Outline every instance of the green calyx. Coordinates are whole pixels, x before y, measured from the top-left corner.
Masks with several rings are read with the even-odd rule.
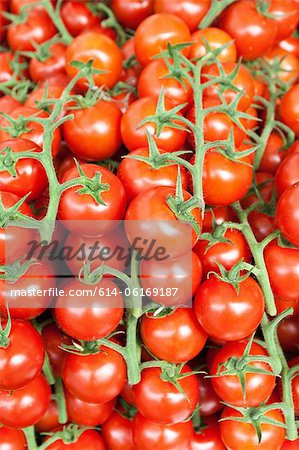
[[[81,195],[87,194],[92,196],[96,201],[100,205],[106,206],[106,204],[102,198],[102,193],[109,191],[110,187],[109,183],[101,183],[102,178],[102,174],[100,170],[96,172],[93,178],[88,178],[84,173],[84,172],[76,160],[76,164],[80,177],[80,182],[83,186],[76,191]]]

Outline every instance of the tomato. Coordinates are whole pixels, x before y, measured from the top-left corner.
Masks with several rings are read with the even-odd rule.
[[[196,292],[202,279],[202,265],[197,255],[193,252],[187,252],[187,253],[173,260],[166,259],[165,261],[160,261],[155,257],[141,262],[140,271],[140,279],[142,287],[149,297],[156,303],[167,306],[178,306],[183,305],[187,306]]]
[[[196,31],[192,35],[192,41],[195,41],[190,50],[190,59],[201,58],[207,54],[207,48],[206,43],[212,51],[217,50],[221,47],[225,46],[229,43],[232,43],[221,50],[221,52],[217,55],[217,59],[222,63],[226,63],[228,62],[232,63],[236,62],[237,56],[237,52],[235,44],[232,41],[232,37],[228,33],[218,28],[211,27]]]
[[[167,126],[164,127],[158,137],[156,131],[156,126],[153,122],[149,122],[139,127],[139,125],[146,117],[156,115],[157,99],[150,97],[144,97],[132,103],[122,117],[121,126],[121,133],[124,144],[129,151],[144,147],[148,147],[148,141],[146,133],[146,129],[150,133],[159,148],[166,150],[164,151],[174,152],[182,149],[188,133],[184,130],[177,129]],[[166,98],[165,103],[165,111],[172,109],[172,105]],[[174,121],[175,125],[178,122]]]
[[[259,243],[263,240],[277,229],[275,222],[275,217],[256,210],[251,212],[248,216],[248,221],[257,240]]]
[[[46,173],[41,163],[35,159],[25,158],[17,161],[15,165],[15,174],[13,175],[7,171],[0,172],[0,189],[3,191],[7,191],[22,197],[30,193],[26,200],[30,202],[40,196],[47,186],[48,182]],[[3,160],[4,165],[13,170],[14,166],[9,166],[10,157],[9,152],[16,153],[21,153],[26,151],[41,152],[41,148],[34,143],[28,140],[18,139],[11,139],[0,143],[0,150]]]
[[[43,416],[40,420],[35,426],[35,428],[38,432],[42,433],[43,432],[50,432],[56,428],[59,427],[59,418],[58,409],[57,405],[56,400],[51,400],[50,402],[47,410]]]
[[[298,214],[299,190],[299,183],[295,183],[295,184],[286,189],[281,196],[278,202],[276,212],[276,220],[278,228],[287,239],[290,242],[297,247],[299,246],[299,238],[298,229],[299,221]]]
[[[280,105],[280,115],[283,122],[289,127],[293,130],[297,137],[299,136],[299,113],[298,102],[299,88],[299,84],[296,84],[288,90],[286,94],[282,97]]]
[[[11,0],[10,3],[10,12],[12,12],[14,14],[18,15],[20,14],[23,7],[26,6],[30,5],[32,8],[34,5],[34,8],[42,9],[43,7],[42,5],[36,4],[36,0]],[[53,5],[54,7],[56,0],[51,0],[51,2]]]
[[[191,41],[191,35],[188,27],[182,19],[172,14],[163,13],[159,14],[155,14],[148,17],[138,26],[134,37],[135,47],[135,51],[137,59],[143,66],[150,62],[151,58],[166,49],[168,44],[174,45],[183,43],[187,43]],[[185,56],[188,56],[189,52],[189,48],[187,47],[182,51]]]
[[[125,3],[121,0],[113,0],[111,5],[114,13],[118,21],[125,27],[130,29],[135,30],[138,26],[145,19],[152,14],[153,10],[153,0],[127,0]]]
[[[190,450],[225,450],[225,448],[221,438],[219,426],[216,419],[212,418],[205,423],[203,430],[198,432],[194,431],[193,437],[191,443]]]
[[[245,376],[245,396],[244,398],[240,380],[237,375],[225,375],[225,369],[223,365],[234,358],[241,358],[244,354],[247,342],[230,342],[220,349],[213,361],[210,374],[213,375],[224,372],[221,376],[212,378],[212,384],[219,397],[225,402],[237,406],[254,407],[259,405],[268,399],[275,387],[276,379],[274,375],[269,375],[258,373],[250,373],[249,369]],[[267,352],[259,344],[252,343],[249,354],[259,357],[267,356]],[[271,367],[267,363],[255,361],[249,363],[249,366],[263,370],[271,371]]]
[[[135,238],[146,238],[148,243],[155,239],[154,243],[156,247],[164,247],[166,253],[161,256],[176,257],[180,256],[191,250],[197,239],[195,231],[190,229],[190,225],[183,221],[179,221],[176,216],[167,203],[167,198],[176,196],[176,189],[169,187],[155,187],[139,194],[130,204],[127,210],[125,218],[125,229],[130,242],[133,243]],[[202,224],[201,211],[196,207],[189,212],[200,228]],[[191,198],[191,194],[183,190],[184,202]]]
[[[211,4],[211,0],[201,0],[200,2],[197,0],[177,0],[174,2],[170,2],[167,0],[155,0],[154,7],[156,13],[169,13],[177,16],[181,18],[187,25],[191,31],[196,30],[201,21],[209,10]]]
[[[268,244],[264,253],[265,261],[271,284],[274,295],[285,299],[286,300],[299,299],[299,250],[294,248],[281,248],[276,240]]]
[[[6,12],[8,8],[8,2],[9,1],[5,0],[0,3],[0,41],[2,41],[6,33],[6,27],[8,23],[8,21],[2,14],[2,12]]]
[[[157,60],[151,62],[144,67],[140,75],[138,83],[138,91],[139,97],[153,97],[158,98],[163,88],[164,90],[165,98],[174,106],[186,104],[186,107],[190,106],[193,99],[192,90],[189,82],[185,79],[179,80],[169,77],[169,70],[163,60]]]
[[[65,87],[63,86],[49,85],[51,86],[43,86],[39,87],[33,91],[29,94],[24,105],[26,107],[35,108],[39,108],[48,112],[51,112],[53,109],[57,100],[60,99],[64,91]],[[74,105],[74,102],[69,102],[65,107],[62,113],[63,116],[66,112],[66,108],[69,106]]]
[[[0,431],[0,448],[10,450],[25,450],[27,449],[27,445],[26,438],[22,430],[8,428],[3,426],[1,426]]]
[[[259,168],[260,171],[269,173],[274,175],[282,162],[286,154],[286,150],[283,149],[284,145],[283,139],[279,133],[275,131],[272,131],[267,142]]]
[[[103,338],[113,332],[122,318],[123,314],[123,299],[116,284],[111,281],[103,278],[96,286],[91,286],[85,285],[76,280],[70,281],[63,285],[64,294],[57,299],[55,306],[55,316],[58,324],[65,333],[76,339],[88,341],[92,341]],[[97,287],[97,295],[89,295]],[[73,296],[77,292],[81,292],[81,296]],[[104,296],[100,295],[103,291]]]
[[[122,160],[119,167],[117,175],[124,187],[129,201],[130,202],[139,194],[157,186],[164,186],[175,187],[178,174],[178,165],[171,165],[159,168],[155,168],[148,164],[129,157]],[[183,166],[179,166],[183,189],[187,190],[189,178],[186,171],[186,170]],[[131,152],[130,156],[135,156],[147,157],[149,156],[149,152],[147,148],[141,148]],[[159,153],[162,154],[166,152],[163,150],[159,149]],[[132,172],[134,175],[132,178]]]
[[[293,54],[294,55],[298,58],[299,56],[299,40],[294,36],[289,36],[289,37],[279,42],[278,46],[289,53]]]
[[[292,380],[291,382],[292,386],[292,395],[294,403],[294,407],[296,416],[298,415],[299,411],[299,376],[297,373]],[[288,361],[288,364],[289,368],[292,368],[299,365],[299,357],[295,356]]]
[[[164,317],[156,317],[152,314],[143,315],[141,321],[140,329],[142,340],[145,345],[150,351],[154,355],[158,358],[164,360],[174,363],[179,363],[189,361],[199,354],[203,348],[206,342],[207,336],[199,324],[192,309],[186,308],[178,308],[172,313]]]
[[[198,320],[205,331],[211,336],[217,339],[228,341],[233,341],[242,339],[250,335],[257,327],[261,321],[264,310],[264,300],[262,292],[258,284],[253,278],[249,277],[239,283],[239,290],[238,294],[233,286],[216,278],[213,274],[199,288],[196,295],[194,305],[194,310]]]
[[[38,45],[50,39],[55,35],[57,31],[55,26],[46,12],[39,9],[33,8],[29,13],[26,21],[22,23],[10,24],[7,33],[7,40],[10,48],[15,51],[35,51],[34,43]]]
[[[94,68],[105,72],[106,73],[96,74],[93,75],[93,80],[96,86],[111,88],[116,84],[120,77],[122,69],[122,55],[120,50],[112,39],[102,34],[90,31],[77,36],[68,47],[66,53],[66,71],[70,78],[74,78],[77,74],[79,69],[71,65],[71,61],[78,61],[82,63],[86,63],[92,60]],[[80,88],[85,89],[87,86],[87,82],[86,78],[82,78],[76,83]]]
[[[10,52],[4,52],[0,53],[0,82],[3,83],[8,82],[13,80],[14,75],[17,71],[16,65],[24,63],[24,59],[18,56],[17,57]],[[26,69],[22,70],[20,75],[24,77],[26,76]],[[17,76],[17,79],[20,79],[20,76]]]
[[[51,444],[46,448],[49,450],[83,450],[81,449],[88,450],[105,450],[105,446],[102,438],[100,434],[95,430],[87,429],[80,434],[75,441],[70,443],[68,442],[65,443],[60,439]]]
[[[49,323],[44,326],[41,333],[42,337],[51,366],[52,369],[55,376],[60,378],[62,373],[62,369],[63,363],[68,354],[63,348],[64,345],[71,345],[73,341],[69,337],[64,335],[56,325],[55,323]]]
[[[259,13],[254,2],[251,0],[240,0],[227,8],[221,16],[219,24],[220,28],[227,32],[235,41],[238,53],[244,60],[253,60],[264,55],[274,44],[277,34],[277,26],[274,20],[268,18]]]
[[[280,449],[285,437],[285,429],[276,425],[261,423],[261,432],[262,436],[259,444],[257,434],[252,424],[240,422],[232,419],[235,417],[242,417],[242,414],[232,408],[226,407],[223,412],[222,418],[226,418],[233,417],[231,419],[220,422],[220,428],[221,436],[225,446],[230,449],[239,450],[254,450],[258,448],[270,450],[278,450]],[[284,423],[282,412],[276,409],[264,413],[265,416],[280,422]]]
[[[294,83],[298,80],[299,76],[299,59],[295,55],[291,54],[284,50],[278,47],[276,47],[266,54],[265,58],[274,69],[278,64],[280,69],[277,74],[278,78],[282,81],[286,83],[290,82]]]
[[[111,416],[115,403],[114,399],[104,403],[90,403],[84,402],[76,398],[66,390],[65,396],[68,420],[81,426],[94,427],[99,425],[103,423]]]
[[[60,74],[65,74],[66,56],[65,58],[66,50],[66,46],[61,43],[55,43],[50,46],[49,51],[50,55],[47,59],[43,60],[39,60],[36,58],[31,58],[29,62],[29,69],[28,67],[30,78],[36,83],[41,81]]]
[[[234,212],[230,207],[226,206],[222,207],[206,208],[205,211],[202,231],[205,232],[211,232],[213,228],[213,218],[217,226],[226,221],[232,221],[237,222],[238,220]]]
[[[62,4],[60,12],[61,17],[66,27],[72,36],[78,36],[84,29],[91,28],[99,23],[99,18],[91,12],[86,3],[70,0],[72,1],[67,1]]]
[[[50,116],[44,111],[29,107],[21,106],[10,113],[11,118],[18,119],[18,131],[12,131],[10,122],[6,118],[2,117],[0,120],[0,126],[8,130],[0,129],[0,142],[2,142],[16,137],[29,140],[33,142],[42,148],[43,145],[44,129],[43,125],[39,123],[30,121],[30,117],[38,117],[44,119]],[[56,156],[59,150],[61,139],[60,131],[57,127],[53,133],[52,152],[53,157]]]
[[[100,403],[107,402],[113,399],[120,393],[124,386],[126,381],[126,364],[121,354],[116,351],[103,346],[97,354],[85,355],[68,354],[64,361],[62,376],[66,389],[74,396],[85,402],[96,403]]]
[[[299,18],[299,9],[294,0],[271,0],[270,5],[269,12],[274,20],[277,27],[277,31],[276,40],[279,41],[286,38],[292,34],[298,26]]]
[[[81,169],[87,178],[93,179],[97,173],[101,176],[100,183],[96,181],[95,189],[100,189],[104,184],[104,191],[100,194],[104,204],[100,204],[89,194],[83,194],[79,193],[80,187],[73,187],[64,191],[60,199],[58,214],[59,219],[65,221],[64,224],[69,230],[78,234],[89,237],[95,236],[99,236],[115,228],[124,215],[126,207],[126,196],[124,188],[119,179],[111,172],[107,169],[94,164],[82,164]],[[78,170],[77,167],[68,171],[65,175],[62,180],[64,182],[78,177]]]
[[[40,374],[24,387],[14,391],[0,391],[0,420],[2,425],[12,428],[25,428],[36,424],[43,416],[47,409],[50,402],[51,390],[44,376]]]
[[[101,161],[109,158],[115,154],[121,144],[121,139],[120,126],[122,114],[116,104],[104,101],[100,101],[90,108],[78,109],[73,111],[74,119],[68,121],[63,124],[63,132],[66,143],[75,156],[88,161]]]
[[[201,416],[205,417],[209,417],[222,410],[224,406],[220,403],[220,399],[215,391],[212,384],[211,379],[206,378],[204,374],[198,374],[199,381],[200,399],[199,411]]]
[[[247,242],[243,235],[240,231],[233,229],[227,229],[223,237],[231,242],[220,242],[207,249],[209,242],[205,240],[200,239],[194,247],[194,251],[199,257],[202,263],[205,278],[211,271],[219,273],[219,268],[217,263],[220,263],[226,270],[230,270],[234,266],[241,260],[245,262],[250,262],[251,258],[251,252]]]
[[[4,95],[6,96],[0,97],[0,110],[4,113],[9,114],[15,109],[23,105],[22,104],[22,103],[13,97],[9,95]]]
[[[280,344],[284,351],[284,352],[296,354],[298,352],[299,340],[299,316],[294,316],[288,317],[281,322],[278,327],[278,336]]]
[[[40,335],[30,323],[20,321],[12,319],[11,328],[7,342],[4,341],[0,350],[0,390],[13,390],[22,388],[33,380],[41,371],[43,366],[45,354],[45,349]]]
[[[206,153],[204,161],[203,174],[203,190],[206,203],[212,206],[226,206],[234,202],[239,200],[247,193],[251,186],[253,174],[250,155],[240,158],[239,160],[233,161],[227,158],[214,149],[212,149]]]
[[[299,439],[297,439],[294,441],[285,440],[283,446],[282,445],[281,450],[296,450],[298,447],[299,443]]]
[[[110,450],[134,450],[132,426],[132,421],[122,415],[116,411],[114,411],[101,427],[101,433],[107,448]]]
[[[238,96],[242,93],[238,102],[238,110],[243,111],[247,110],[250,106],[253,100],[255,88],[253,77],[245,66],[241,64],[237,73],[231,82],[236,89],[230,88],[224,89],[223,96],[227,103],[229,104]],[[219,94],[221,86],[217,83],[216,83],[204,89],[203,94],[205,98],[213,98],[220,106],[222,103]],[[205,82],[210,81],[210,76],[216,77],[220,75],[219,69],[217,64],[212,64],[203,68],[202,75],[202,81]],[[226,62],[222,66],[225,74],[229,75],[236,69],[237,63]]]
[[[299,153],[292,153],[283,160],[277,171],[275,179],[275,184],[277,193],[280,197],[286,190],[299,181]]]
[[[275,299],[275,303],[277,310],[277,314],[279,314],[289,308],[291,308],[293,309],[293,313],[292,314],[296,316],[297,315],[299,314],[299,302],[296,300],[285,300],[284,298],[280,298],[278,297],[276,298]]]

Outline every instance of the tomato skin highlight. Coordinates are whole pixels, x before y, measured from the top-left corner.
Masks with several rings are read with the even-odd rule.
[[[154,0],[154,8],[156,13],[167,13],[175,15],[182,19],[187,25],[192,32],[197,29],[199,24],[210,8],[211,0],[201,0],[200,2],[197,0],[177,0],[174,2],[170,2],[167,0]]]
[[[112,450],[134,450],[132,425],[132,421],[128,418],[124,417],[116,411],[114,411],[111,416],[107,419],[101,427],[101,433],[107,447]]]

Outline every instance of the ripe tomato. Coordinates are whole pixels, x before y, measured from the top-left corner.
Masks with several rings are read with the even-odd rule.
[[[94,189],[100,189],[100,185],[104,184],[104,190],[101,195],[104,204],[100,204],[89,194],[83,194],[79,193],[80,187],[73,187],[63,192],[60,201],[58,213],[58,219],[65,221],[64,225],[72,232],[88,237],[99,236],[111,230],[117,226],[125,213],[126,205],[126,196],[124,188],[119,179],[111,172],[105,168],[94,164],[82,164],[81,168],[84,174],[91,179],[98,173],[101,177],[100,184],[97,180]],[[78,167],[68,170],[62,180],[64,182],[78,177]]]
[[[13,110],[22,106],[22,103],[11,96],[10,95],[6,95],[2,97],[0,97],[0,110],[5,113],[8,114],[10,114]]]
[[[293,313],[291,313],[295,316],[299,314],[299,302],[296,300],[285,300],[284,298],[280,298],[279,297],[275,298],[275,303],[277,310],[277,314],[279,314],[289,308],[291,308],[293,309]]]
[[[61,43],[54,43],[49,47],[50,57],[45,60],[40,61],[36,58],[31,58],[29,62],[29,69],[28,67],[30,78],[36,83],[42,81],[54,76],[61,74],[65,75],[66,56],[65,58],[66,50],[66,46]]]
[[[275,387],[276,379],[274,375],[269,375],[258,373],[248,373],[245,374],[245,397],[244,397],[240,380],[237,375],[227,375],[223,374],[218,377],[212,378],[212,384],[219,397],[225,402],[236,406],[253,407],[257,406],[268,399]],[[213,361],[210,373],[212,376],[226,371],[223,365],[233,358],[242,358],[247,344],[246,342],[230,342],[220,349]],[[256,356],[266,356],[267,354],[263,347],[253,342],[249,354]],[[257,362],[250,362],[248,365],[258,369],[266,370],[271,372],[271,367],[267,363],[255,361]]]
[[[152,14],[153,10],[153,0],[127,0],[125,3],[121,0],[113,0],[111,5],[114,13],[118,21],[125,27],[134,30],[138,27],[139,24],[143,22],[146,18]]]
[[[138,412],[133,421],[133,438],[135,447],[135,450],[151,450],[155,447],[159,448],[159,450],[179,450],[188,449],[193,433],[192,421],[183,422],[170,425],[166,425],[153,422],[145,418]]]
[[[105,450],[105,446],[102,438],[100,434],[95,430],[87,429],[80,434],[75,442],[70,443],[68,442],[64,442],[60,439],[51,444],[46,448],[49,450],[83,450],[81,449],[88,450]]]
[[[99,18],[91,12],[91,11],[88,7],[88,5],[83,2],[80,2],[71,0],[69,1],[63,2],[60,12],[61,17],[66,27],[72,36],[78,36],[84,29],[91,28],[99,24]]]
[[[283,160],[276,173],[275,179],[275,183],[276,189],[278,196],[282,195],[288,188],[299,181],[299,153],[291,153]]]
[[[63,349],[63,345],[71,345],[72,341],[68,336],[64,335],[55,323],[50,323],[45,325],[42,329],[42,336],[46,350],[48,356],[50,361],[51,367],[55,376],[61,378],[63,362],[67,355],[67,352]]]
[[[195,315],[191,308],[177,308],[174,312],[167,316],[163,317],[155,317],[153,314],[143,315],[141,321],[140,329],[142,340],[145,345],[150,351],[154,355],[158,358],[173,363],[179,363],[189,361],[199,354],[203,348],[207,339],[207,335],[198,323]]]
[[[43,366],[45,354],[45,349],[41,337],[34,327],[29,323],[12,319],[11,328],[8,338],[8,342],[3,341],[3,345],[0,349],[0,390],[13,390],[22,388],[33,380],[41,371]]]
[[[178,220],[174,213],[170,208],[167,202],[168,196],[176,196],[176,189],[169,187],[155,187],[139,194],[130,204],[127,210],[125,218],[125,229],[130,242],[133,243],[135,238],[146,238],[148,243],[155,239],[155,247],[165,247],[166,255],[173,258],[180,256],[191,250],[197,239],[195,231],[190,229],[190,224]],[[199,208],[193,208],[190,213],[201,229],[202,222],[201,213]],[[183,191],[184,202],[192,197],[187,191]]]
[[[109,158],[115,154],[121,144],[121,139],[120,126],[122,114],[116,104],[104,101],[101,101],[89,108],[79,109],[73,111],[74,119],[68,121],[63,124],[63,132],[66,143],[75,156],[84,160],[91,161],[101,161]]]
[[[252,424],[248,423],[244,423],[234,420],[233,417],[242,417],[241,413],[231,408],[227,407],[223,410],[222,418],[233,418],[231,419],[220,422],[220,427],[221,437],[226,447],[235,450],[254,450],[258,448],[270,450],[279,450],[285,438],[285,429],[276,425],[261,423],[261,432],[262,436],[260,442],[258,442],[258,436]],[[280,422],[284,424],[284,419],[280,410],[270,410],[264,414],[265,416]]]
[[[2,447],[3,449],[7,448],[9,450],[23,450],[27,449],[27,445],[26,438],[22,430],[8,428],[3,426],[1,426],[0,431],[0,448]]]
[[[272,131],[267,142],[259,168],[260,172],[266,172],[270,174],[274,175],[286,155],[286,150],[282,148],[284,147],[284,142],[281,136],[277,131]]]
[[[104,86],[108,88],[112,88],[116,84],[120,77],[122,69],[122,55],[120,50],[112,39],[102,34],[90,31],[77,36],[68,47],[66,53],[66,70],[69,77],[74,78],[77,74],[79,69],[71,65],[71,61],[78,61],[82,63],[86,63],[92,60],[94,68],[106,72],[99,74],[94,74],[93,79],[96,86],[100,87]],[[84,89],[88,86],[86,78],[81,78],[77,84],[80,88]]]
[[[105,422],[112,414],[115,403],[114,399],[104,403],[90,403],[84,402],[76,398],[66,390],[65,396],[68,419],[70,422],[75,423],[81,426],[91,427],[95,427]]]
[[[51,400],[47,410],[43,416],[40,420],[35,426],[35,428],[38,432],[42,433],[46,432],[50,432],[56,428],[60,427],[59,420],[58,408],[57,405],[56,400]]]
[[[275,22],[277,29],[276,39],[278,42],[286,38],[291,35],[298,25],[299,19],[299,9],[294,0],[271,0],[270,5],[269,12]]]
[[[211,232],[213,228],[213,218],[217,226],[226,221],[232,221],[237,222],[238,220],[234,212],[230,207],[225,206],[223,207],[206,208],[205,211],[203,223],[203,227],[202,231],[205,232]]]
[[[2,14],[2,12],[6,12],[8,8],[8,2],[9,1],[5,0],[0,3],[0,41],[2,41],[6,33],[6,27],[8,23],[8,21]],[[12,450],[14,450],[13,448]]]
[[[233,341],[242,339],[250,335],[257,327],[261,321],[264,310],[264,300],[262,292],[258,284],[253,278],[249,277],[239,283],[239,291],[238,294],[234,287],[226,282],[217,279],[215,275],[213,275],[203,283],[198,290],[195,298],[194,309],[196,316],[204,330],[211,336],[217,339],[228,341]]]
[[[195,41],[191,48],[189,57],[190,59],[201,58],[207,54],[207,48],[206,43],[208,44],[212,51],[216,50],[231,42],[231,44],[225,48],[224,47],[218,55],[217,54],[217,59],[222,63],[232,63],[236,62],[237,56],[237,50],[232,38],[229,34],[218,28],[211,27],[196,31],[192,35],[192,41]]]
[[[274,69],[277,64],[279,64],[280,69],[277,75],[280,80],[286,83],[294,83],[298,80],[299,76],[299,59],[295,55],[291,54],[284,50],[278,47],[275,47],[269,52],[265,55],[265,58]]]
[[[298,229],[299,223],[298,213],[299,191],[299,183],[295,183],[295,184],[286,189],[281,196],[278,202],[276,212],[276,220],[278,228],[287,239],[290,242],[297,247],[299,246],[299,233]]]
[[[0,82],[3,83],[10,81],[13,81],[14,73],[15,75],[16,71],[15,65],[24,63],[24,59],[23,58],[18,56],[16,57],[13,53],[9,52],[4,52],[0,53]],[[22,71],[21,76],[25,77],[26,77],[27,73],[26,69],[25,69],[23,70]],[[18,81],[21,77],[17,76]]]
[[[29,197],[27,197],[27,202],[33,200],[40,196],[47,186],[48,182],[46,173],[41,163],[35,159],[25,158],[17,161],[15,165],[15,170],[16,174],[14,176],[8,171],[4,171],[0,172],[0,189],[15,194],[21,198],[30,193]],[[28,140],[18,139],[11,139],[0,143],[0,150],[2,157],[5,157],[3,163],[7,162],[7,167],[13,169],[13,165],[9,166],[10,156],[8,152],[17,153],[21,153],[26,151],[41,152],[41,148],[34,143]]]
[[[297,137],[299,136],[299,115],[298,102],[299,88],[299,84],[296,84],[288,90],[286,94],[282,97],[280,105],[280,110],[279,110],[282,121],[293,130]]]
[[[278,327],[278,338],[281,346],[286,353],[290,353],[295,354],[298,352],[299,340],[299,315],[288,317],[281,322]]]
[[[234,266],[241,260],[245,262],[250,262],[251,258],[251,252],[247,242],[243,235],[240,231],[232,229],[228,229],[225,233],[223,237],[231,242],[220,242],[207,249],[209,242],[205,240],[201,239],[198,241],[194,248],[194,252],[198,255],[202,263],[205,278],[211,271],[219,273],[219,268],[217,263],[220,263],[226,270],[230,270]]]
[[[168,44],[174,45],[176,44],[187,43],[191,41],[191,35],[188,27],[182,19],[172,14],[163,13],[159,14],[155,14],[148,17],[139,25],[136,31],[134,39],[135,45],[135,51],[137,59],[143,66],[149,63],[152,57],[167,49]],[[188,56],[189,52],[189,46],[182,51],[185,56]]]
[[[299,55],[299,40],[294,36],[289,36],[289,37],[283,40],[278,43],[278,46],[283,49],[289,53],[295,55],[298,59]]]
[[[223,443],[221,438],[219,426],[216,419],[212,418],[206,422],[203,430],[198,432],[194,431],[193,437],[191,443],[190,450],[225,450],[226,448]]]
[[[146,117],[156,115],[157,99],[153,97],[144,97],[132,103],[122,117],[121,126],[121,133],[123,141],[128,150],[130,151],[148,146],[148,141],[146,133],[146,129],[150,133],[159,148],[166,150],[164,151],[174,152],[182,149],[188,133],[184,130],[177,129],[165,126],[157,137],[156,130],[156,126],[153,122],[149,122],[139,127],[139,125]],[[172,105],[166,98],[165,103],[166,112],[172,108]]]
[[[191,32],[197,29],[199,24],[210,8],[211,0],[201,0],[200,2],[197,0],[177,0],[174,2],[170,2],[167,0],[155,0],[154,7],[156,13],[167,13],[175,15],[181,18],[188,26]]]
[[[63,296],[58,297],[55,306],[55,316],[58,324],[65,333],[78,340],[92,341],[103,338],[114,331],[121,319],[123,314],[123,299],[116,284],[107,279],[102,279],[96,286],[92,286],[85,285],[77,280],[72,280],[63,285],[64,292]],[[90,294],[97,287],[97,293],[91,296]],[[82,295],[76,297],[76,292],[81,292]],[[100,294],[103,292],[104,296]]]
[[[277,229],[275,222],[275,217],[256,210],[251,212],[248,216],[248,221],[256,238],[259,243]]]
[[[56,85],[47,85],[45,86],[41,86],[36,89],[29,94],[24,105],[26,107],[35,108],[39,108],[51,112],[53,109],[57,100],[60,99],[64,91],[65,87],[61,85],[62,86]],[[68,106],[74,105],[74,102],[68,102],[64,110],[61,115],[64,115]],[[47,104],[48,101],[53,103]]]
[[[283,446],[282,445],[281,450],[296,450],[298,447],[299,443],[299,439],[297,439],[294,441],[285,440]]]
[[[8,128],[7,130],[1,129],[0,132],[0,142],[2,142],[17,137],[23,139],[29,140],[33,142],[42,148],[43,147],[44,129],[43,125],[39,123],[30,121],[30,117],[35,117],[46,118],[50,115],[44,111],[29,107],[23,106],[17,108],[10,113],[10,116],[14,119],[19,119],[19,129],[15,132],[10,131],[10,122],[6,118],[2,117],[0,120],[0,126],[4,128]],[[53,135],[52,148],[52,154],[54,158],[59,151],[61,140],[61,136],[59,128],[56,128]],[[27,118],[29,118],[28,122],[26,123]]]
[[[163,60],[157,60],[151,62],[144,67],[140,75],[138,83],[138,91],[139,97],[153,97],[158,98],[163,88],[164,90],[165,98],[174,106],[181,105],[187,103],[186,107],[190,106],[193,99],[192,90],[189,83],[185,78],[179,81],[175,78],[169,78],[169,70]]]
[[[112,450],[134,450],[135,448],[133,442],[132,421],[125,417],[116,411],[115,410],[106,421],[102,424],[101,429],[102,436],[106,445],[106,447]]]
[[[249,108],[253,100],[255,88],[253,77],[245,66],[241,64],[237,73],[233,80],[231,82],[236,89],[226,88],[223,93],[223,97],[229,105],[241,91],[243,93],[240,98],[238,104],[238,110],[245,111]],[[218,83],[216,83],[204,89],[204,97],[214,99],[219,105],[223,103],[219,97],[220,87]],[[205,82],[210,81],[210,76],[217,77],[220,73],[217,64],[212,64],[203,68],[202,74],[202,81]],[[229,75],[236,69],[237,63],[226,62],[222,66],[225,74]]]
[[[72,395],[83,401],[93,403],[100,403],[107,402],[113,399],[120,393],[124,386],[126,381],[126,364],[121,354],[107,347],[102,346],[98,354],[84,355],[68,354],[64,360],[62,378],[66,388]]]
[[[25,22],[17,24],[11,24],[8,29],[7,34],[7,40],[10,48],[15,51],[34,51],[35,49],[33,43],[38,45],[50,39],[55,35],[57,31],[55,26],[46,12],[39,9],[33,8],[29,13]]]
[[[50,387],[44,376],[40,374],[24,387],[13,391],[0,390],[0,420],[2,425],[12,428],[25,428],[34,425],[42,418],[46,411],[50,402],[51,392]]]
[[[220,403],[220,399],[214,389],[210,378],[206,378],[204,374],[198,374],[199,381],[200,399],[199,411],[201,416],[205,417],[209,417],[215,414],[223,409],[223,405]]]
[[[256,3],[251,0],[240,0],[227,8],[221,16],[219,24],[220,28],[227,32],[235,41],[239,56],[246,60],[253,60],[264,55],[274,44],[277,34],[277,26],[274,20],[270,19],[259,13],[256,7]]]

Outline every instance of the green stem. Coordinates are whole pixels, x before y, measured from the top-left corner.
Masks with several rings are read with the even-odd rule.
[[[48,355],[46,353],[43,367],[43,372],[47,380],[50,385],[54,385],[55,383],[55,377],[52,370]]]
[[[55,10],[50,0],[42,0],[42,3],[44,7],[49,15],[53,23],[56,27],[61,35],[63,40],[65,44],[69,45],[72,42],[73,38],[65,26],[60,14],[60,8],[62,1],[63,0],[59,0],[57,3],[56,8]]]
[[[32,427],[24,428],[22,431],[24,432],[26,439],[27,445],[27,449],[30,450],[38,450],[38,447],[36,441],[35,434],[35,430],[33,426]]]
[[[210,8],[208,12],[201,22],[199,28],[201,29],[209,27],[215,20],[228,6],[237,1],[238,0],[212,0],[212,3]]]
[[[59,422],[60,424],[64,424],[68,421],[66,406],[64,392],[62,380],[58,377],[55,382],[55,398],[57,405],[59,416]]]

